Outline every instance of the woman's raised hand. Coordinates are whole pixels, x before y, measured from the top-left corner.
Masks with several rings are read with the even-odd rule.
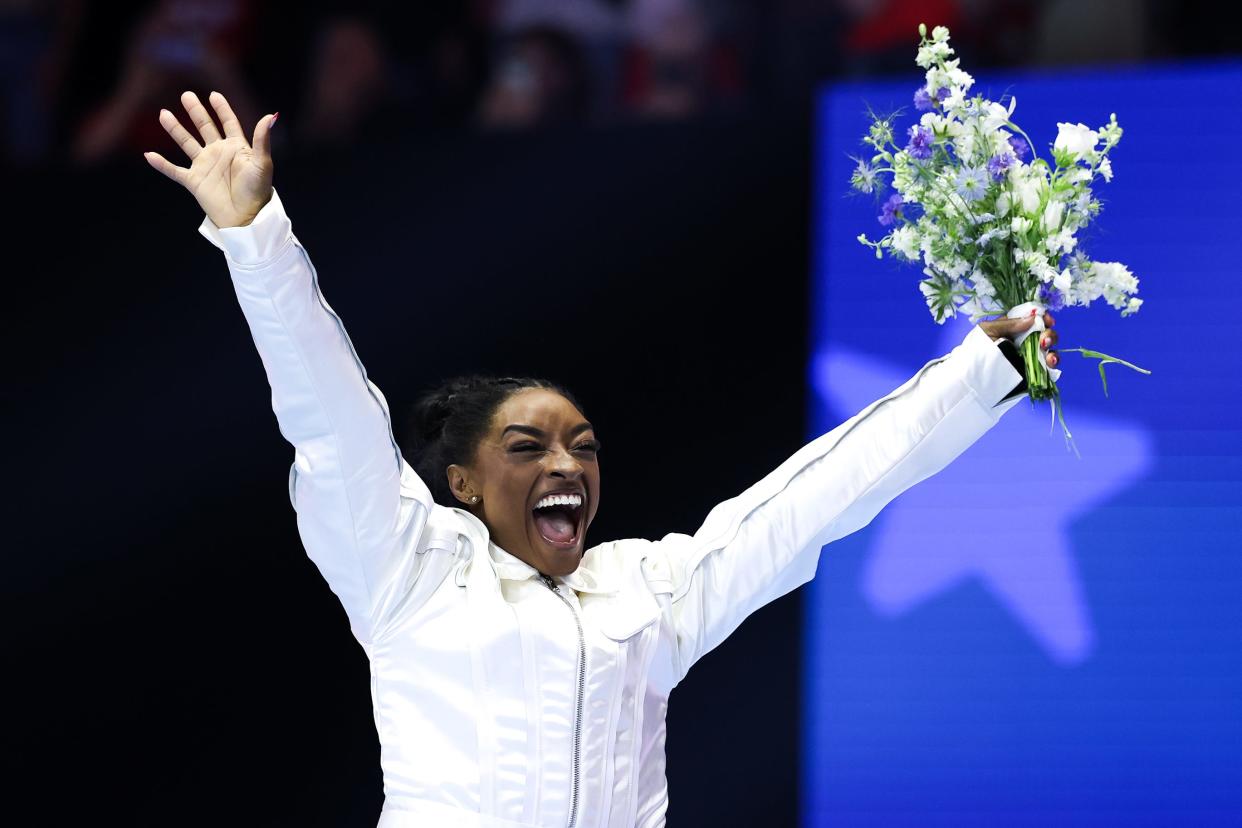
[[[211,115],[193,92],[185,91],[180,99],[202,142],[186,129],[171,111],[160,110],[159,122],[190,159],[189,168],[176,166],[156,152],[143,153],[150,165],[191,192],[209,218],[220,228],[248,225],[270,199],[272,194],[273,164],[270,151],[270,131],[277,115],[267,115],[260,119],[254,130],[252,143],[248,143],[238,120],[223,95],[213,91],[208,98],[219,119],[222,135]]]

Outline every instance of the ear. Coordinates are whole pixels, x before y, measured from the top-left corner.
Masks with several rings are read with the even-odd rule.
[[[453,464],[447,467],[446,473],[450,491],[456,499],[468,508],[478,505],[478,500],[472,502],[471,498],[479,496],[471,480],[468,469],[458,464]]]

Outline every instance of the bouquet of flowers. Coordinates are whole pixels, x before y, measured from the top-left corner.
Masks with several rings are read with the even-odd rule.
[[[850,180],[855,189],[880,197],[889,181],[894,192],[882,201],[879,223],[892,230],[874,242],[864,233],[857,238],[882,258],[886,253],[900,261],[923,263],[924,279],[918,284],[937,323],[962,312],[974,320],[990,315],[1026,316],[1035,308],[1037,322],[1020,341],[1030,399],[1051,401],[1068,439],[1056,384],[1060,371],[1045,366],[1034,331],[1043,330],[1043,311],[1086,305],[1102,297],[1125,317],[1137,312],[1144,300],[1137,298],[1138,280],[1123,263],[1091,261],[1078,247],[1076,233],[1100,213],[1101,203],[1093,197],[1091,185],[1098,177],[1110,182],[1113,174],[1109,153],[1123,136],[1115,115],[1097,131],[1080,124],[1061,123],[1049,160],[1037,157],[1032,141],[1012,120],[1016,99],[996,103],[978,95],[967,97],[974,79],[960,68],[945,27],[935,27],[930,34],[922,23],[916,63],[926,70],[925,84],[915,91],[914,108],[923,113],[918,123],[909,127],[904,147],[894,143],[896,116],[875,116],[863,142],[875,151],[870,160],[859,158]],[[1151,373],[1123,360],[1081,347],[1071,349],[1098,360],[1102,382],[1105,363],[1119,363],[1144,373]]]

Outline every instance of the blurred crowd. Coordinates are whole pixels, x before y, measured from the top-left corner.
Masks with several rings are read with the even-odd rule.
[[[1219,6],[1169,0],[578,0],[459,0],[439,3],[353,2],[264,3],[253,0],[156,0],[133,4],[79,0],[0,0],[0,159],[17,166],[53,162],[88,165],[166,144],[156,116],[161,107],[177,110],[180,90],[221,91],[247,125],[268,111],[281,111],[282,140],[298,152],[348,146],[364,137],[422,130],[503,130],[740,115],[771,107],[806,105],[816,84],[835,77],[913,72],[917,23],[947,24],[968,67],[1082,64],[1229,53],[1239,50],[1238,33],[1216,21]]]

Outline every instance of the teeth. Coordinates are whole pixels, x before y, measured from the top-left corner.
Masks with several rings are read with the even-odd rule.
[[[582,506],[582,499],[581,495],[575,494],[567,494],[565,495],[550,495],[545,497],[538,502],[534,508],[538,509],[556,505],[565,505],[576,508]]]

